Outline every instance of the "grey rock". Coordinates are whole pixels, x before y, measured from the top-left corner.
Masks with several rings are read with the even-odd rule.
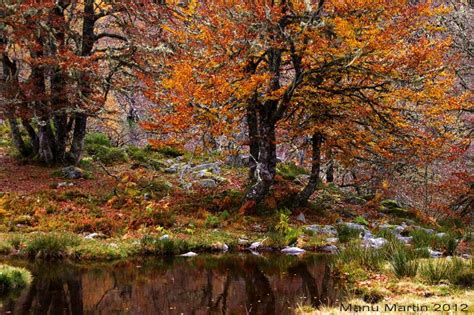
[[[328,238],[325,240],[327,243],[334,244],[338,242],[339,240],[337,237],[335,238]]]
[[[368,230],[366,226],[359,224],[350,222],[341,223],[349,228],[357,230],[361,230],[359,231],[364,232]]]
[[[79,179],[84,177],[84,171],[81,169],[77,167],[73,166],[67,166],[69,167],[65,167],[60,170],[61,177],[67,179]]]
[[[174,164],[169,167],[164,169],[164,172],[170,174],[174,174],[178,172],[179,166],[178,164]]]
[[[306,223],[305,215],[302,213],[300,213],[297,217],[296,215],[296,220],[301,222]]]
[[[231,155],[227,158],[226,163],[228,165],[234,167],[241,167],[248,166],[250,163],[250,159],[251,159],[249,155],[245,155],[239,154],[237,155]]]
[[[305,229],[314,232],[312,233],[320,234],[337,235],[337,231],[335,227],[330,225],[308,225],[310,226],[306,226]]]
[[[445,233],[438,233],[437,232],[436,237],[441,238],[445,237],[447,234]]]
[[[388,243],[388,242],[386,239],[382,238],[365,238],[362,243],[363,247],[367,248],[371,248],[378,249],[382,247]]]
[[[297,247],[286,247],[282,249],[281,252],[290,255],[299,255],[305,252],[305,250]]]
[[[197,180],[197,184],[202,187],[205,188],[216,188],[218,185],[216,181],[212,179],[202,179],[198,181]]]
[[[104,234],[100,233],[91,233],[87,235],[83,238],[86,239],[90,240],[95,239],[104,239],[107,237]]]
[[[215,174],[220,174],[221,170],[218,164],[216,163],[206,163],[208,164],[204,164],[198,165],[196,166],[191,169],[192,172],[196,172],[203,171],[203,170],[211,172]]]
[[[470,254],[464,253],[466,254],[462,254],[461,257],[461,258],[470,260],[472,257]]]
[[[334,245],[328,245],[324,246],[317,249],[322,252],[329,253],[333,254],[338,252],[338,247]]]
[[[166,234],[162,236],[158,239],[161,240],[169,240],[170,238],[171,237],[167,234]]]
[[[199,255],[195,253],[191,251],[192,252],[188,252],[179,256],[183,257],[193,257]]]
[[[428,251],[430,255],[430,257],[435,258],[439,258],[443,256],[443,253],[438,251],[435,251],[429,248]]]
[[[262,244],[261,242],[253,242],[249,247],[250,250],[256,250],[263,245]]]
[[[413,241],[413,237],[405,237],[401,235],[396,235],[396,238],[402,242],[406,244],[411,243]]]

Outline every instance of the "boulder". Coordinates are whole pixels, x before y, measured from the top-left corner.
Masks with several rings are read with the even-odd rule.
[[[202,179],[198,181],[197,180],[196,184],[203,188],[215,188],[219,185],[218,184],[214,179]]]
[[[205,163],[207,164],[202,164],[195,166],[191,168],[191,172],[197,172],[205,170],[209,172],[211,172],[215,174],[220,174],[221,170],[218,164],[216,163]]]
[[[443,253],[438,251],[435,251],[429,248],[428,247],[428,251],[429,253],[431,258],[439,258],[443,256]]]
[[[187,252],[187,253],[179,255],[182,257],[193,257],[199,255],[195,253],[191,251],[192,252]]]
[[[227,252],[229,249],[228,245],[224,243],[218,242],[216,243],[211,245],[211,248],[216,251]]]
[[[258,248],[262,246],[262,243],[260,242],[253,242],[249,247],[248,249],[252,251],[254,251],[258,249]]]
[[[364,238],[362,243],[363,247],[367,248],[371,248],[378,249],[382,247],[388,243],[388,242],[386,239],[382,238],[375,238],[367,237],[365,238]]]
[[[302,223],[306,223],[305,215],[302,213],[300,213],[297,217],[296,215],[296,220],[302,222]]]
[[[322,252],[327,253],[334,254],[338,252],[338,247],[334,245],[327,245],[325,246],[319,247],[318,250]]]
[[[239,154],[237,155],[231,155],[227,158],[226,163],[228,165],[232,167],[242,167],[249,166],[250,162],[250,158],[251,159],[249,155],[245,155]]]
[[[320,234],[337,235],[337,231],[335,227],[330,225],[311,225],[305,227],[306,230],[311,231],[316,234]]]
[[[305,252],[305,250],[297,247],[286,247],[282,249],[281,252],[286,254],[289,255],[299,255]]]
[[[69,166],[61,169],[60,172],[61,177],[65,179],[77,179],[84,178],[85,172],[81,169],[77,167],[73,166]]]

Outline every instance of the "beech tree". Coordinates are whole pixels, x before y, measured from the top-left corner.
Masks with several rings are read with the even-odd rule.
[[[424,110],[426,114],[435,114],[437,108],[455,108],[459,104],[453,99],[449,100],[444,92],[452,87],[452,71],[446,64],[451,41],[439,35],[443,30],[433,26],[434,17],[447,13],[446,7],[424,3],[412,4],[408,1],[327,1],[191,1],[186,5],[168,0],[166,7],[170,13],[169,18],[160,22],[160,38],[173,38],[166,46],[159,80],[148,80],[148,95],[157,102],[156,114],[147,127],[158,134],[162,131],[166,132],[185,133],[188,127],[203,120],[215,120],[231,129],[232,123],[245,118],[248,126],[250,152],[252,157],[253,178],[247,193],[250,206],[263,200],[271,188],[276,170],[277,129],[280,122],[291,117],[298,111],[307,112],[309,117],[318,102],[311,100],[312,106],[303,98],[324,98],[326,104],[331,98],[338,107],[338,115],[345,115],[343,119],[335,121],[341,134],[347,122],[369,115],[364,134],[351,127],[354,137],[351,141],[348,133],[344,141],[371,142],[362,138],[382,123],[388,125],[387,130],[402,129],[408,124],[406,112]],[[305,200],[314,189],[310,188],[300,198]],[[320,136],[313,134],[317,151]],[[227,128],[221,127],[218,132],[225,132]],[[330,141],[338,141],[336,134]]]
[[[102,39],[108,37],[127,41],[120,35],[101,30],[97,24],[117,12],[113,2],[77,1],[63,0],[61,1],[7,1],[1,9],[2,66],[3,70],[2,99],[0,106],[0,115],[7,117],[10,123],[13,142],[23,156],[32,154],[45,163],[78,163],[82,157],[88,117],[100,110],[110,87],[110,78],[117,69],[111,66],[104,68],[104,59],[112,59],[104,55],[104,51],[94,50],[94,46]],[[26,130],[31,148],[28,150],[21,129]],[[99,75],[100,68],[106,75]]]

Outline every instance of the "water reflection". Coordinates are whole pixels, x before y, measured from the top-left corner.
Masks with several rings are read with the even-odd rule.
[[[90,266],[66,264],[10,262],[10,264],[27,266],[33,273],[35,279],[31,286],[14,298],[8,298],[0,308],[3,313],[10,311],[16,314],[291,314],[298,304],[318,306],[322,304],[332,304],[340,297],[341,291],[336,287],[326,256],[313,256],[299,257],[277,256],[257,257],[249,255],[225,255],[223,256],[200,256],[189,259],[177,258],[151,259]]]

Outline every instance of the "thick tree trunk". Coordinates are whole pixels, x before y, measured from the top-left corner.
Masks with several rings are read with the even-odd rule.
[[[321,157],[321,152],[322,136],[319,132],[312,135],[312,164],[311,173],[308,184],[306,186],[303,190],[299,192],[296,198],[295,206],[300,206],[306,203],[313,193],[315,192],[320,181]]]
[[[71,155],[72,163],[77,164],[79,163],[81,159],[83,154],[84,144],[84,139],[86,134],[87,120],[87,116],[84,114],[76,114],[75,121],[73,136],[71,147],[71,152],[70,150]]]
[[[56,161],[60,163],[65,163],[65,157],[68,135],[68,118],[66,114],[58,114],[54,116],[54,121],[56,137],[55,141],[56,145],[55,151]]]
[[[257,162],[259,158],[259,142],[258,121],[257,112],[254,104],[250,104],[247,108],[247,117],[248,135],[250,152],[249,167],[249,179],[250,183],[256,183],[256,176]]]
[[[56,160],[55,159],[55,144],[54,137],[53,133],[51,129],[50,120],[46,118],[41,124],[39,128],[38,137],[39,143],[38,158],[43,162],[49,165],[53,164]]]
[[[13,143],[15,147],[21,155],[21,156],[25,157],[28,155],[28,151],[21,135],[17,120],[15,119],[9,119],[10,129],[12,140]]]
[[[276,147],[275,124],[271,121],[261,116],[259,120],[259,156],[255,174],[256,183],[248,190],[246,197],[247,200],[259,203],[267,196],[273,183],[274,178],[276,171]]]
[[[22,120],[22,124],[23,126],[26,130],[29,136],[30,140],[33,150],[34,155],[38,155],[39,149],[39,140],[37,135],[36,132],[27,119],[23,118]]]

